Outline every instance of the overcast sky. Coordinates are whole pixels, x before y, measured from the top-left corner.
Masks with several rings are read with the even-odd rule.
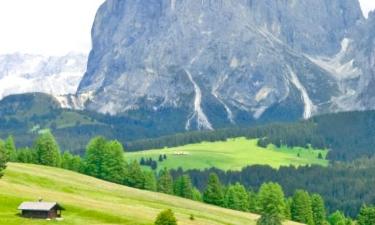
[[[0,54],[17,52],[50,55],[62,55],[72,51],[88,53],[91,47],[91,40],[90,33],[96,10],[105,0],[0,0]],[[375,0],[360,0],[365,15],[367,16],[368,11],[375,8]]]

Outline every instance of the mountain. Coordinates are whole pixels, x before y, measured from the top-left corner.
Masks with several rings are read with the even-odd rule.
[[[128,225],[133,224],[144,225],[153,224],[158,213],[166,209],[172,209],[175,213],[179,223],[188,225],[199,224],[221,225],[226,224],[240,225],[244,224],[255,225],[259,215],[226,209],[165,194],[140,190],[100,180],[80,174],[61,169],[35,165],[9,163],[4,176],[0,181],[0,201],[7,203],[1,205],[1,211],[0,224],[15,225],[24,224],[33,225],[48,224],[52,221],[32,220],[17,216],[17,208],[22,201],[34,201],[41,195],[45,201],[58,201],[65,209],[62,213],[64,220],[58,221],[58,224],[67,224],[71,225],[80,224],[114,224]],[[298,225],[299,223],[284,221],[285,225]],[[194,221],[189,219],[192,214],[196,217]]]
[[[4,98],[5,96],[30,92],[43,92],[55,95],[59,95],[72,94],[76,92],[79,83],[85,71],[87,62],[87,56],[76,53],[71,53],[64,56],[48,56],[14,53],[15,54],[0,55],[0,99]]]
[[[98,10],[92,30],[93,48],[89,56],[87,71],[78,88],[77,97],[87,96],[84,105],[87,109],[110,114],[123,114],[160,124],[172,122],[179,130],[212,129],[235,125],[247,125],[269,121],[290,121],[322,113],[363,109],[373,109],[375,105],[370,102],[372,90],[364,88],[372,76],[366,66],[365,59],[371,59],[366,52],[371,51],[368,45],[362,44],[360,38],[352,37],[359,28],[370,37],[374,37],[369,20],[364,19],[358,1],[324,0],[311,1],[231,0],[226,1],[198,0],[127,1],[107,0]],[[355,45],[363,45],[360,49]]]

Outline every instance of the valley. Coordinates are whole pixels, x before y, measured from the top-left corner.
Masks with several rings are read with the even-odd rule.
[[[271,144],[265,148],[258,146],[258,139],[234,138],[226,141],[210,142],[205,142],[177,147],[166,148],[157,150],[150,150],[125,153],[125,158],[130,162],[134,160],[138,161],[151,159],[157,161],[158,169],[166,167],[170,169],[175,169],[182,168],[183,170],[196,169],[208,169],[212,167],[224,170],[241,170],[243,167],[251,165],[268,165],[278,169],[281,166],[294,166],[317,165],[328,166],[328,160],[326,160],[327,150],[311,149],[299,147],[290,148],[283,146],[279,148]],[[158,161],[161,155],[166,155],[167,159],[162,162]],[[318,158],[321,154],[321,159]]]

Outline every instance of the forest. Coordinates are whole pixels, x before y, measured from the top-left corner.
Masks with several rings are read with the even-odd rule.
[[[158,172],[150,170],[143,170],[137,161],[129,162],[125,159],[123,146],[120,142],[99,137],[92,138],[87,146],[83,157],[66,152],[61,155],[60,148],[51,132],[45,132],[37,137],[32,147],[18,150],[11,135],[4,141],[0,141],[0,171],[4,171],[7,162],[31,163],[62,168],[75,171],[108,181],[125,185],[131,187],[164,193],[237,210],[262,214],[262,218],[257,223],[266,225],[269,220],[281,221],[287,219],[312,225],[323,224],[339,225],[344,224],[354,224],[354,220],[360,225],[374,224],[375,208],[365,204],[367,200],[373,200],[369,186],[375,181],[371,177],[372,170],[368,168],[374,168],[373,159],[355,161],[351,163],[337,163],[327,169],[322,167],[301,167],[297,168],[287,167],[276,170],[269,167],[261,166],[248,167],[239,172],[223,171],[212,169],[204,171],[171,171],[165,168]],[[337,204],[343,200],[345,195],[346,204]],[[366,180],[368,183],[360,183]],[[344,208],[350,205],[351,208]]]

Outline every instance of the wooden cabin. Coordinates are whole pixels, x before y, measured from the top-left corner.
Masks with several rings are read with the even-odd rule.
[[[21,214],[23,217],[32,218],[47,219],[51,219],[60,218],[61,216],[61,211],[65,209],[57,203],[55,202],[47,202],[39,201],[37,202],[23,202],[18,208],[18,210],[21,210]]]

